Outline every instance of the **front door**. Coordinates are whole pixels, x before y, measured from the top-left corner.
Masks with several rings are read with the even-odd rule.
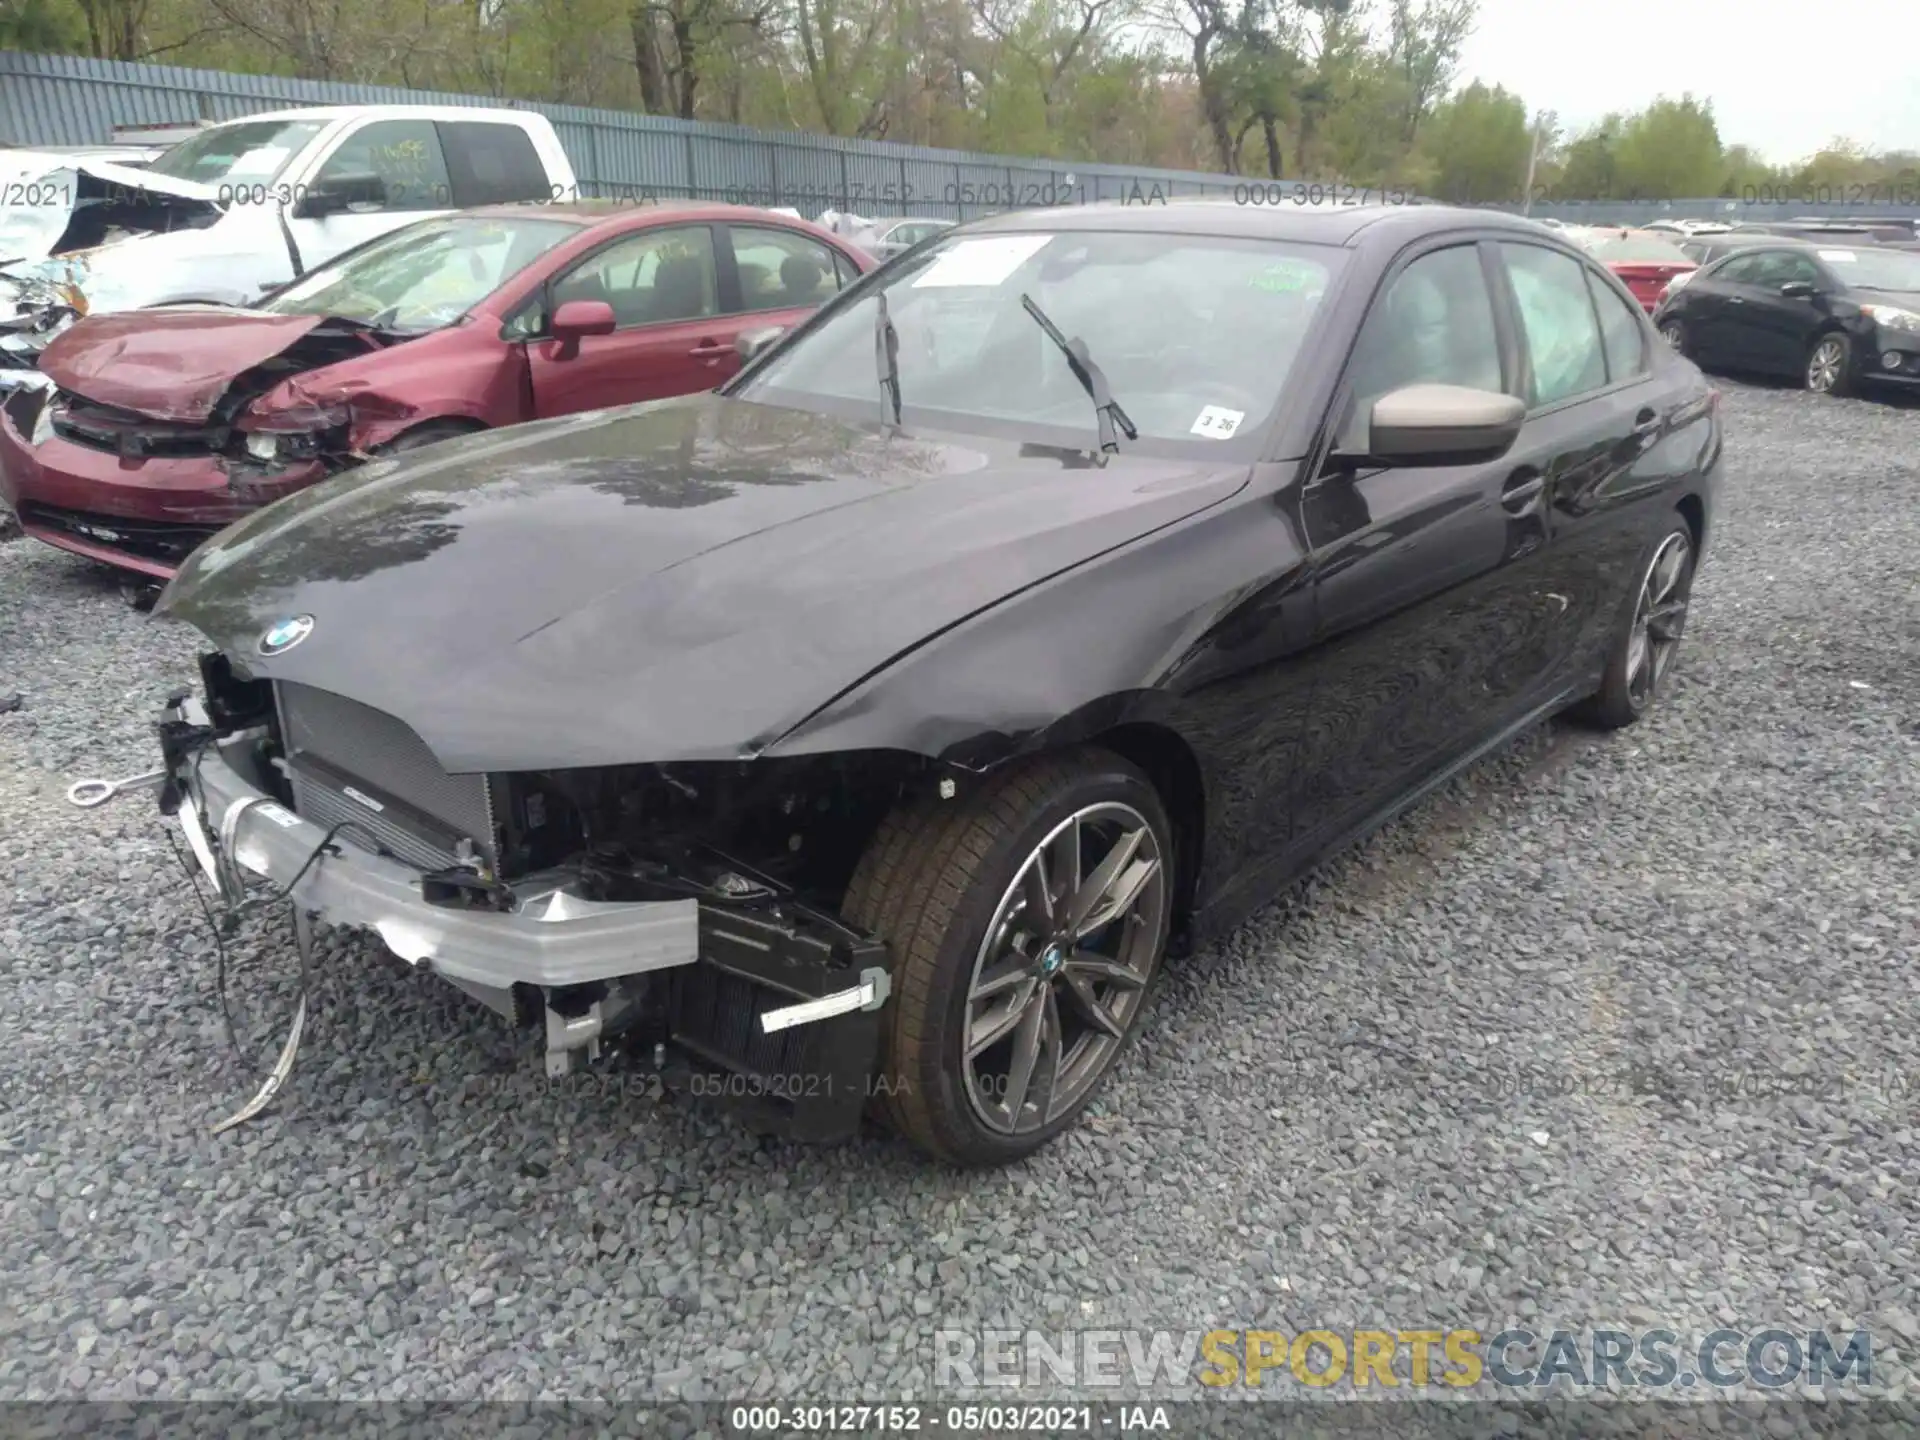
[[[1796,251],[1772,251],[1763,256],[1749,303],[1741,308],[1737,320],[1743,344],[1752,356],[1755,368],[1782,375],[1799,375],[1804,367],[1815,334],[1827,321],[1830,305],[1828,280],[1810,255]],[[1811,286],[1811,294],[1783,295],[1782,287],[1791,284]]]
[[[362,243],[426,215],[455,208],[446,162],[435,125],[426,119],[390,119],[363,123],[343,134],[303,181],[296,183],[284,212],[303,267],[309,270]],[[385,199],[322,215],[301,215],[303,199],[318,183],[367,178],[380,180]]]
[[[1341,402],[1336,455],[1310,485],[1304,500],[1304,527],[1313,558],[1316,622],[1311,671],[1313,700],[1294,801],[1296,841],[1309,850],[1335,841],[1463,749],[1492,733],[1547,681],[1564,646],[1563,608],[1550,571],[1546,515],[1558,443],[1550,427],[1529,426],[1511,452],[1491,464],[1377,468],[1340,462],[1338,454],[1365,455],[1372,402],[1408,384],[1439,383],[1526,394],[1526,351],[1514,338],[1502,344],[1498,304],[1505,292],[1495,248],[1467,242],[1421,253],[1388,279],[1362,327]],[[1604,384],[1604,363],[1595,334],[1591,368]],[[1554,369],[1555,384],[1586,381]]]
[[[656,226],[621,238],[580,261],[548,286],[545,317],[570,300],[602,300],[613,309],[617,328],[610,334],[584,338],[574,347],[549,338],[536,338],[528,344],[535,414],[543,418],[714,389],[738,365],[734,344],[740,322],[721,313],[712,228],[706,225]],[[544,318],[536,330],[544,336]]]

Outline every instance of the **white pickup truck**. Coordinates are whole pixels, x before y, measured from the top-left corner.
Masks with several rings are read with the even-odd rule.
[[[0,151],[0,368],[21,384],[40,350],[79,315],[170,302],[245,304],[351,247],[431,213],[490,203],[576,199],[576,179],[552,125],[540,114],[520,110],[394,105],[301,108],[253,115],[201,129],[140,168],[50,152]]]

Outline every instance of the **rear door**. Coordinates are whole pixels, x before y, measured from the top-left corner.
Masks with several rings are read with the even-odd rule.
[[[1751,290],[1751,277],[1759,271],[1757,257],[1764,252],[1750,249],[1694,277],[1683,290],[1684,306],[1680,314],[1688,336],[1688,348],[1698,361],[1708,364],[1736,364],[1738,338],[1737,311],[1746,304]]]
[[[1643,313],[1598,265],[1516,241],[1500,247],[1528,355],[1530,414],[1515,454],[1526,453],[1546,478],[1544,517],[1552,581],[1544,617],[1550,686],[1595,674],[1646,535],[1650,505],[1659,501],[1690,445],[1698,453],[1698,434],[1686,430],[1692,387],[1673,382],[1678,370],[1693,376],[1693,367],[1666,361]],[[1593,365],[1589,310],[1597,323],[1603,367]]]
[[[744,331],[771,326],[790,327],[800,322],[858,275],[858,268],[846,257],[814,237],[793,229],[737,223],[717,227],[725,238],[720,257],[723,294],[733,322],[728,334],[728,344]],[[715,385],[738,369],[737,354],[729,354],[717,367]]]
[[[1544,461],[1540,446],[1524,444],[1494,464],[1351,469],[1332,460],[1310,484],[1303,499],[1303,525],[1313,557],[1316,614],[1312,704],[1295,799],[1295,837],[1310,850],[1332,842],[1499,724],[1544,684],[1557,650],[1546,545]],[[1427,381],[1524,394],[1524,358],[1493,245],[1468,241],[1417,252],[1386,279],[1362,327],[1336,407],[1336,453],[1365,454],[1371,404],[1389,391]]]
[[[542,418],[713,389],[732,350],[732,321],[721,313],[713,227],[704,224],[655,226],[620,237],[588,255],[549,282],[544,296],[508,326],[508,335],[526,338],[536,416]],[[602,300],[614,310],[616,329],[610,334],[583,338],[576,346],[550,338],[547,327],[554,309],[570,300]]]

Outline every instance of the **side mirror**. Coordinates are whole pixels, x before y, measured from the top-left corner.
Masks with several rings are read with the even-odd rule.
[[[294,211],[296,218],[321,218],[357,207],[384,208],[388,202],[386,186],[379,176],[371,173],[338,175],[321,178],[308,187],[298,199]]]
[[[617,327],[617,320],[610,303],[598,300],[571,300],[558,306],[549,325],[549,332],[559,347],[553,358],[564,360],[573,359],[578,353],[581,340],[586,337],[612,334]]]
[[[1369,461],[1383,466],[1419,466],[1482,463],[1498,459],[1512,447],[1524,423],[1527,405],[1517,397],[1478,389],[1440,384],[1414,384],[1389,393],[1373,403],[1369,426]]]
[[[740,333],[736,341],[736,348],[743,364],[749,363],[774,345],[786,332],[786,327],[773,326],[758,328]]]
[[[1816,292],[1816,288],[1811,282],[1803,281],[1790,281],[1782,284],[1779,288],[1779,293],[1785,298],[1812,298]]]

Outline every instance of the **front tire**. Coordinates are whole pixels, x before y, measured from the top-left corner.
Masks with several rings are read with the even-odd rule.
[[[1831,332],[1817,337],[1808,354],[1803,374],[1804,387],[1810,392],[1836,397],[1846,396],[1852,389],[1852,356],[1850,338],[1843,333]]]
[[[1579,711],[1580,717],[1604,729],[1619,729],[1643,719],[1665,688],[1677,659],[1690,599],[1695,559],[1692,532],[1677,516],[1642,556],[1636,571],[1636,586],[1626,603],[1607,662],[1601,688]]]
[[[885,1020],[876,1107],[882,1118],[919,1148],[959,1166],[1001,1165],[1031,1154],[1075,1122],[1136,1032],[1166,948],[1173,893],[1173,836],[1156,790],[1132,765],[1107,751],[1091,749],[1022,763],[958,799],[901,807],[882,824],[858,866],[841,911],[846,919],[887,941],[893,957],[893,998]]]
[[[1692,358],[1689,351],[1690,338],[1687,333],[1684,322],[1678,318],[1670,317],[1659,325],[1659,335],[1672,351],[1686,358]]]

